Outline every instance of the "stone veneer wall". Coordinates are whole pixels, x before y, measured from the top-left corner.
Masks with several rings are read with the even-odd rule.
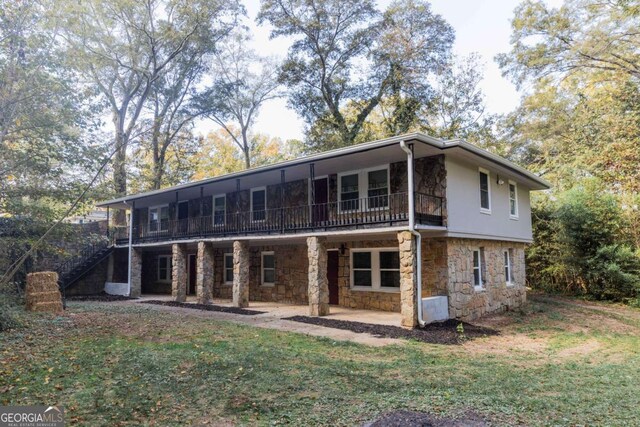
[[[448,290],[449,294],[449,316],[466,320],[472,320],[492,312],[498,312],[519,307],[526,302],[525,273],[525,244],[512,242],[450,238],[447,242],[447,251],[449,278]],[[473,283],[473,267],[472,254],[473,248],[484,247],[485,268],[482,273],[485,285],[483,290],[475,290]],[[515,283],[507,287],[504,270],[504,258],[503,251],[509,248],[513,249],[512,265]]]

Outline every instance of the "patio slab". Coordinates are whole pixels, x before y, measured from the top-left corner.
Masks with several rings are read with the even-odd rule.
[[[406,342],[400,339],[376,337],[366,333],[359,333],[322,326],[301,323],[283,319],[294,316],[305,316],[309,314],[309,309],[307,305],[297,305],[269,302],[255,302],[251,301],[248,309],[260,311],[265,313],[250,316],[230,313],[197,310],[186,308],[147,304],[144,305],[150,308],[188,315],[210,318],[258,327],[300,333],[343,341],[349,341],[374,346],[383,346],[393,344],[401,345]],[[360,310],[337,306],[330,306],[330,313],[326,318],[384,325],[398,326],[400,322],[400,314],[396,313],[370,310]],[[113,304],[138,304],[139,302],[152,300],[171,301],[171,295],[143,295],[140,299],[117,302]],[[213,304],[223,306],[233,306],[230,300],[213,299]],[[186,303],[196,303],[195,296],[189,296]]]

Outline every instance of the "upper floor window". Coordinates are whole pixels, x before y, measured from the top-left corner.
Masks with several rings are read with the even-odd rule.
[[[265,186],[260,188],[256,188],[251,190],[251,221],[264,221],[266,218],[266,190]]]
[[[388,167],[384,166],[355,172],[350,172],[339,174],[339,206],[341,211],[351,211],[363,209],[364,210],[386,208],[389,203],[389,174]],[[364,206],[360,205],[364,202]]]
[[[169,213],[169,208],[167,204],[163,206],[149,207],[149,213],[148,217],[149,221],[149,231],[153,232],[160,231],[168,231]]]
[[[480,203],[481,211],[487,213],[491,213],[490,188],[490,176],[489,171],[481,168],[479,170],[479,177]]]
[[[213,196],[213,225],[224,225],[225,221],[226,211],[226,195],[222,195],[218,196]]]
[[[513,181],[509,181],[508,187],[509,189],[509,200],[510,218],[518,218],[518,197],[517,184]]]
[[[172,282],[172,255],[158,255],[158,261],[157,280],[160,282]]]
[[[359,210],[359,176],[356,172],[355,174],[342,175],[340,178],[340,198],[341,202],[340,206],[340,210],[344,211],[355,210]]]

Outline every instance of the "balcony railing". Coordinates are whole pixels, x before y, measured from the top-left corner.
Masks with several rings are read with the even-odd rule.
[[[408,221],[408,201],[407,192],[394,194],[310,205],[297,206],[211,216],[203,216],[185,219],[156,221],[133,228],[133,243],[155,242],[173,240],[258,234],[279,234],[296,233],[315,230],[332,230],[344,228],[363,228],[384,225],[399,225]],[[416,193],[415,203],[416,221],[421,224],[439,226],[443,225],[444,199],[438,196]],[[128,230],[123,228],[112,231],[113,237],[118,244],[128,244]]]

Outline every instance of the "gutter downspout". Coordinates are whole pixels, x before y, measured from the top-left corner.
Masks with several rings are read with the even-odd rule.
[[[416,271],[417,291],[416,299],[417,305],[417,312],[418,322],[420,326],[424,326],[425,322],[423,318],[422,295],[422,265],[421,246],[422,238],[420,233],[416,231],[415,222],[415,194],[414,171],[414,154],[412,148],[409,148],[403,139],[400,143],[400,147],[407,155],[408,194],[409,204],[409,226],[408,230],[416,237],[417,255],[416,253],[417,265]]]
[[[133,222],[133,206],[129,205],[126,200],[122,202],[126,205],[130,206],[129,229],[128,252],[128,296],[131,296],[131,289],[132,267],[132,244]]]

